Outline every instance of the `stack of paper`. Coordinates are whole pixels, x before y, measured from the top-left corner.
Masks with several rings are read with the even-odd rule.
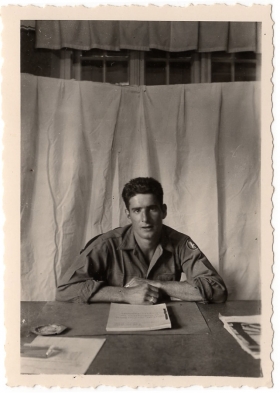
[[[158,330],[162,329],[171,328],[171,324],[169,316],[167,309],[166,304],[150,305],[131,305],[111,303],[108,321],[106,328],[107,331],[137,331]]]
[[[34,340],[28,347],[53,347],[54,349],[50,355],[45,358],[25,357],[21,357],[21,373],[26,374],[84,374],[99,351],[104,343],[106,339],[96,338],[87,338],[47,337],[37,336]]]
[[[219,318],[224,324],[225,329],[231,334],[245,351],[250,354],[256,359],[260,359],[260,350],[261,328],[261,320],[260,315],[246,316],[223,316],[219,314]]]

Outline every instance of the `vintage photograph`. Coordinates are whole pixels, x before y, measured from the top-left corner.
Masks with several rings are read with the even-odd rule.
[[[269,349],[263,346],[263,317],[264,279],[261,255],[262,183],[262,79],[264,26],[260,19],[250,20],[149,20],[84,18],[20,19],[20,355],[20,373],[24,378],[53,375],[118,376],[131,377],[140,376],[205,377],[230,378],[234,381],[248,381],[248,386],[262,386]]]

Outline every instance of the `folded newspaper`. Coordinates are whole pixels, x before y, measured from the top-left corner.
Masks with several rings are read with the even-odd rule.
[[[224,327],[236,340],[245,351],[251,355],[256,359],[260,359],[260,351],[261,329],[261,319],[260,315],[246,316],[223,316],[219,313],[219,319],[224,323]]]

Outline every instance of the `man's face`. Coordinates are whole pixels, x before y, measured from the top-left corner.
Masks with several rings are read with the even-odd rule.
[[[133,229],[135,235],[142,239],[152,240],[160,237],[162,227],[162,220],[166,217],[167,213],[167,209],[166,205],[161,206],[157,199],[155,195],[151,194],[138,194],[129,200],[129,210],[126,209],[127,217],[131,220]]]

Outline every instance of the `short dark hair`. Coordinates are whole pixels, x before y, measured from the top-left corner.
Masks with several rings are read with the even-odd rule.
[[[124,202],[127,209],[129,209],[129,200],[133,197],[138,194],[151,194],[155,195],[161,207],[163,204],[163,189],[161,185],[158,181],[151,177],[139,177],[131,180],[124,186],[122,193],[122,197]]]

